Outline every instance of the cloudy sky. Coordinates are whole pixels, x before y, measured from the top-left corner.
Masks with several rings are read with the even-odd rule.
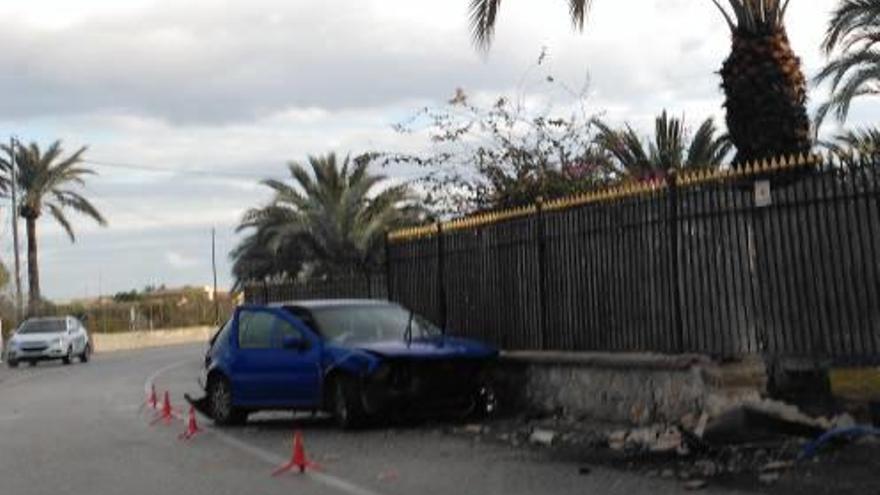
[[[377,149],[411,149],[419,144],[395,134],[391,127],[424,106],[443,104],[459,86],[474,95],[516,94],[543,98],[548,88],[529,71],[543,48],[550,56],[542,69],[574,88],[589,82],[589,108],[613,120],[647,128],[653,115],[666,108],[695,122],[711,114],[721,118],[717,71],[730,42],[725,25],[710,0],[597,0],[585,33],[571,31],[564,0],[507,0],[501,15],[496,42],[488,55],[475,51],[469,40],[466,11],[468,0],[73,0],[3,0],[0,4],[4,27],[0,32],[0,134],[45,144],[60,137],[69,148],[89,145],[87,158],[101,175],[89,182],[87,192],[110,220],[107,229],[77,220],[78,242],[72,245],[47,218],[40,223],[43,288],[49,298],[64,299],[164,283],[171,285],[210,283],[210,230],[217,228],[220,282],[225,287],[231,283],[226,253],[235,245],[234,226],[245,208],[266,201],[269,196],[255,183],[259,178],[283,175],[285,162],[334,149],[340,153]],[[810,76],[822,62],[818,47],[833,0],[793,0],[788,16],[790,37]],[[5,219],[0,230],[3,261],[10,265],[12,245],[7,207],[2,210]],[[878,108],[867,104],[855,108],[854,121],[869,121]],[[390,170],[391,175],[406,176],[410,172]]]

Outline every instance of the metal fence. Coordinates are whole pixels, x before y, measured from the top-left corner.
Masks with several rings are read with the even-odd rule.
[[[251,299],[273,300],[322,297],[388,297],[422,313],[455,334],[484,339],[506,349],[660,352],[700,352],[723,358],[755,353],[777,356],[797,356],[856,363],[877,363],[880,341],[880,153],[837,162],[815,156],[750,165],[738,170],[686,173],[664,182],[630,185],[504,212],[496,212],[391,233],[387,247],[387,277],[300,286],[268,285],[251,291]]]
[[[741,170],[687,173],[662,183],[633,185],[514,210],[397,232],[389,238],[390,297],[430,316],[456,333],[485,339],[508,349],[695,352],[726,358],[752,353],[832,359],[839,362],[877,362],[880,343],[880,199],[880,155],[868,155],[841,162],[814,156],[753,165]]]

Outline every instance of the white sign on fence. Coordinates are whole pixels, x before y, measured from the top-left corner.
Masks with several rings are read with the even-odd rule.
[[[764,207],[772,205],[772,195],[770,181],[768,180],[759,180],[754,182],[754,201],[755,207]]]

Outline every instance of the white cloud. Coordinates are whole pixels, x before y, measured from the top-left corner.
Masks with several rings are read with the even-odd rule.
[[[244,209],[268,200],[267,191],[255,183],[260,177],[284,177],[284,163],[331,150],[411,149],[423,142],[395,134],[390,127],[424,106],[440,104],[460,85],[470,94],[490,98],[501,93],[518,93],[529,101],[566,103],[564,95],[548,95],[540,77],[529,71],[544,46],[550,55],[545,67],[559,80],[575,88],[590,79],[589,110],[647,129],[653,116],[665,108],[695,123],[710,115],[723,118],[717,71],[729,49],[729,32],[710,0],[597,1],[583,35],[571,30],[565,1],[504,2],[494,45],[488,55],[477,52],[469,40],[466,0],[190,0],[31,0],[0,3],[0,15],[9,21],[0,35],[0,92],[16,97],[0,99],[0,126],[25,138],[45,142],[61,136],[71,149],[82,142],[91,145],[87,156],[95,161],[217,172],[218,176],[144,172],[94,165],[101,175],[89,181],[88,192],[111,221],[107,230],[77,218],[78,243],[72,246],[49,221],[43,221],[43,285],[49,297],[79,296],[83,289],[68,281],[101,271],[104,290],[121,290],[153,282],[205,282],[204,247],[211,226],[218,226],[221,282],[229,283],[226,254],[235,242],[234,226]],[[802,56],[807,74],[814,74],[822,61],[818,47],[833,0],[791,2],[788,25],[793,47]],[[876,121],[873,105],[860,105],[853,111],[856,121]],[[2,236],[7,261],[10,257],[8,235]]]

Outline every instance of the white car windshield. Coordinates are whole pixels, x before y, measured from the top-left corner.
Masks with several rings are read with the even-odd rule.
[[[38,320],[28,320],[23,323],[22,324],[16,333],[21,334],[54,333],[58,333],[66,331],[66,325],[64,319],[40,319]]]
[[[402,340],[407,338],[407,332],[412,339],[442,335],[440,329],[423,317],[401,307],[390,305],[357,305],[316,308],[311,310],[316,323],[324,337],[329,341],[341,344],[364,343],[392,340]]]

